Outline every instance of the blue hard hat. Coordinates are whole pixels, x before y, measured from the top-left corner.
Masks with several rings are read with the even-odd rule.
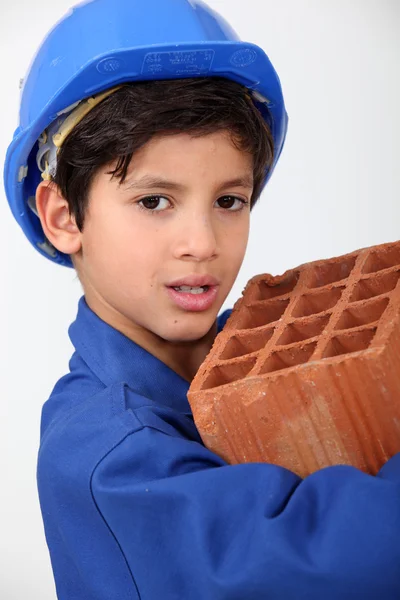
[[[4,168],[4,182],[7,199],[15,218],[34,247],[44,256],[58,264],[73,267],[70,256],[58,251],[46,238],[34,205],[36,189],[42,178],[37,162],[39,139],[46,128],[82,100],[125,82],[136,81],[220,76],[233,80],[245,86],[251,91],[254,102],[271,129],[275,148],[274,162],[266,173],[264,187],[270,177],[279,158],[285,141],[288,120],[278,76],[264,51],[254,44],[243,42],[224,19],[200,0],[89,0],[74,7],[58,22],[43,41],[32,62],[22,87],[18,127],[8,148]]]

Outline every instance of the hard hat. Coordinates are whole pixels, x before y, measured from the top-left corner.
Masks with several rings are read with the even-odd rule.
[[[19,123],[7,151],[4,169],[4,182],[7,199],[15,218],[34,247],[44,256],[58,264],[73,267],[70,256],[57,250],[45,237],[35,206],[35,194],[42,177],[40,163],[43,153],[49,149],[44,132],[61,123],[84,99],[87,107],[92,97],[101,98],[97,95],[127,81],[137,81],[219,76],[236,81],[249,89],[253,100],[271,129],[275,146],[274,162],[266,173],[264,186],[268,181],[280,156],[285,140],[288,120],[279,79],[265,52],[254,44],[243,42],[224,19],[200,0],[89,0],[74,7],[56,24],[43,41],[32,62],[23,83],[20,102]]]

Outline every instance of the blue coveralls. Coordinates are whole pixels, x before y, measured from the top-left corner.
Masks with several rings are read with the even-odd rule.
[[[57,382],[48,401],[43,405],[37,479],[41,509],[59,600],[347,600],[400,600],[400,453],[390,459],[375,478],[346,465],[322,469],[303,480],[286,469],[263,463],[230,465],[205,448],[194,424],[187,398],[188,382],[142,348],[100,319],[81,297],[77,317],[68,330],[75,350],[69,365],[71,370]],[[225,311],[218,319],[220,331],[231,311]]]

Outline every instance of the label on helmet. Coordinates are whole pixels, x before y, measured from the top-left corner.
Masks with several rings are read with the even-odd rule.
[[[256,61],[258,57],[257,53],[252,49],[242,49],[233,53],[230,59],[231,64],[237,67],[246,67],[250,65]]]
[[[172,74],[177,76],[186,75],[205,75],[210,71],[214,56],[214,50],[204,50],[159,52],[149,53],[145,55],[142,67],[142,74],[153,75],[159,75],[165,73]]]

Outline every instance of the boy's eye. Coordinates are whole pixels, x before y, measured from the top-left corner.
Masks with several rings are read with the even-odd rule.
[[[239,211],[244,208],[244,206],[248,204],[247,201],[244,200],[238,197],[232,196],[225,196],[217,200],[220,203],[222,203],[222,208],[224,208],[231,209],[235,202],[239,203],[237,204],[236,205],[236,209],[230,210],[230,212],[235,212]]]
[[[140,200],[138,204],[141,208],[146,209],[153,212],[159,212],[168,206],[164,205],[170,201],[166,198],[161,196],[150,196]],[[161,210],[160,207],[160,201],[165,201],[164,204],[161,202]]]

